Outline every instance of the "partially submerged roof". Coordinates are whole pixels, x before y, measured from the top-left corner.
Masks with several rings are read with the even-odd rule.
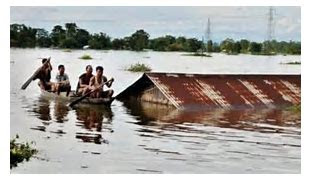
[[[118,95],[116,98],[120,100],[130,99],[131,97],[135,97],[139,98],[144,92],[152,87],[156,88],[172,105],[179,109],[198,107],[218,107],[222,108],[241,107],[255,107],[259,106],[272,107],[279,105],[296,105],[301,103],[301,75],[271,75],[267,74],[263,75],[247,74],[240,75],[228,74],[223,75],[217,74],[187,74],[165,73],[144,73],[141,78]]]

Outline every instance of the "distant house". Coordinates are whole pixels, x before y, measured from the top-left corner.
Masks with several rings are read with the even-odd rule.
[[[91,47],[89,45],[85,45],[84,47],[83,45],[83,49],[89,49]]]

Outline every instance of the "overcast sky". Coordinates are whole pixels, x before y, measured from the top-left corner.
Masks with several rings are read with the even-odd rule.
[[[168,34],[176,36],[180,36],[195,37],[201,39],[207,26],[207,19],[210,18],[211,24],[211,36],[213,40],[218,41],[228,37],[235,39],[245,38],[256,41],[262,41],[267,37],[268,17],[269,7],[260,6],[256,7],[166,7],[72,7],[44,7],[11,7],[11,23],[23,23],[32,27],[40,28],[44,28],[49,31],[57,24],[62,25],[67,22],[75,22],[81,28],[87,29],[90,33],[100,32],[104,32],[113,37],[122,37],[130,35],[138,29],[143,29],[149,33],[151,38],[161,36]],[[276,12],[275,17],[275,38],[279,40],[300,40],[301,32],[301,24],[300,7],[274,7]]]

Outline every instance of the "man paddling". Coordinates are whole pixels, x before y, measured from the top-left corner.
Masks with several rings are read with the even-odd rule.
[[[56,76],[56,83],[54,85],[54,92],[56,92],[59,96],[60,92],[67,92],[66,96],[69,96],[69,94],[71,90],[70,82],[69,80],[69,76],[65,73],[65,69],[64,65],[59,65],[58,67],[58,71],[59,71]]]
[[[90,89],[95,91],[90,95],[90,96],[94,98],[102,98],[100,97],[107,98],[111,98],[114,92],[114,91],[110,89],[106,91],[104,91],[104,87],[102,86],[103,87],[99,87],[104,83],[106,82],[108,83],[104,84],[109,88],[110,88],[114,80],[112,77],[108,82],[107,82],[107,78],[103,75],[103,70],[104,70],[102,66],[97,66],[96,69],[96,75],[91,78],[89,86],[92,88]]]
[[[49,60],[45,58],[43,58],[42,61],[43,66],[37,75],[33,80],[38,79],[40,80],[38,84],[42,90],[51,90],[53,85],[53,84],[51,81],[50,83],[51,77],[52,66]],[[47,63],[45,62],[48,61]]]
[[[91,65],[87,65],[86,68],[86,72],[81,75],[80,74],[79,81],[77,86],[76,93],[79,95],[84,95],[91,90],[91,87],[89,86],[90,82],[90,80],[94,75],[92,74],[93,70],[92,66]]]

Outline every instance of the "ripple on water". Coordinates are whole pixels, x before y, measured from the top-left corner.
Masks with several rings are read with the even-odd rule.
[[[36,141],[41,153],[38,159],[33,159],[14,171],[24,173],[46,173],[50,169],[60,173],[81,172],[99,173],[103,172],[167,173],[175,172],[200,173],[300,173],[301,125],[301,115],[278,109],[224,110],[218,109],[201,112],[186,112],[171,110],[164,108],[155,109],[150,105],[144,103],[135,105],[115,101],[110,109],[106,109],[96,106],[78,106],[73,109],[68,109],[65,103],[41,96],[36,83],[32,83],[25,92],[20,90],[20,86],[25,80],[25,76],[33,72],[33,67],[37,67],[41,63],[33,60],[40,54],[50,54],[53,58],[53,66],[65,62],[73,85],[77,84],[77,78],[84,69],[85,62],[73,59],[86,52],[77,50],[70,53],[62,53],[58,50],[42,49],[15,49],[10,52],[15,63],[11,68],[11,82],[11,118],[11,129],[14,133],[19,131],[30,139]],[[200,62],[213,69],[203,69],[197,63],[197,59],[190,57],[186,60],[177,53],[163,53],[147,52],[143,54],[124,51],[119,52],[111,51],[104,53],[100,51],[86,50],[97,57],[90,63],[94,66],[101,64],[107,66],[107,75],[115,77],[116,82],[113,86],[117,93],[121,91],[137,79],[141,75],[125,72],[120,68],[125,62],[130,64],[134,58],[148,56],[148,62],[157,62],[153,64],[155,70],[168,71],[174,66],[174,71],[185,72],[214,73],[225,72],[248,72],[252,70],[255,62],[257,70],[264,57],[248,56],[236,58],[232,61],[229,57],[215,54],[210,61]],[[271,73],[279,64],[279,59],[273,59],[265,62],[258,72]],[[277,71],[283,68],[282,72],[286,73],[290,70],[281,66]],[[237,61],[244,66],[234,66]],[[49,161],[39,160],[41,156]],[[173,60],[167,61],[168,54]],[[22,73],[18,68],[24,67]],[[293,71],[300,72],[299,67]],[[187,64],[180,64],[180,60]],[[246,60],[252,57],[252,61]],[[289,56],[284,58],[294,58]]]

